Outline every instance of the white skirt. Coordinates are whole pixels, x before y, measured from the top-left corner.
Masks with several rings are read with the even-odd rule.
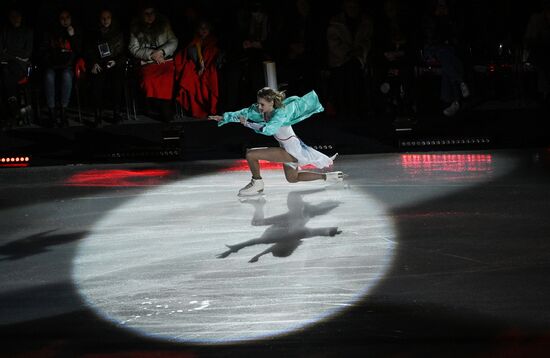
[[[294,135],[288,138],[282,138],[276,137],[280,145],[283,149],[297,160],[297,163],[287,163],[294,167],[298,167],[308,165],[312,165],[320,169],[324,169],[333,166],[333,159],[337,156],[330,157],[305,144],[297,137]]]

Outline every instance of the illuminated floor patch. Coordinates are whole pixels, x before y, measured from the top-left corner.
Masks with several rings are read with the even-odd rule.
[[[264,197],[240,201],[235,194],[250,179],[247,172],[226,172],[188,179],[154,189],[109,213],[80,244],[73,271],[75,281],[88,304],[109,320],[142,334],[172,341],[193,342],[221,342],[250,340],[287,333],[327,318],[349,307],[368,293],[369,288],[376,284],[390,265],[395,244],[391,219],[380,205],[362,191],[343,185],[328,186],[322,182],[287,184],[280,172],[269,172],[264,178],[266,188]]]

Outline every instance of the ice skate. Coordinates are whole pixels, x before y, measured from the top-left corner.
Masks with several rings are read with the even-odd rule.
[[[262,179],[256,179],[252,178],[249,184],[246,185],[246,186],[239,190],[238,196],[242,197],[245,196],[252,196],[257,195],[262,193],[264,188],[264,184]]]
[[[339,171],[334,171],[336,172],[329,172],[325,174],[325,181],[331,183],[336,183],[341,182],[343,181],[345,176],[346,176],[343,172]]]

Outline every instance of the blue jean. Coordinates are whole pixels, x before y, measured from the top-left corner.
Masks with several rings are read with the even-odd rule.
[[[70,66],[69,68],[58,69],[46,68],[44,75],[44,86],[46,101],[48,108],[55,108],[57,88],[56,85],[60,85],[60,103],[63,108],[67,107],[69,103],[71,95],[73,80],[73,70]]]
[[[460,97],[460,83],[463,82],[464,72],[464,68],[461,60],[457,56],[454,49],[450,46],[426,46],[423,54],[424,58],[434,58],[440,63],[442,72],[441,85],[441,99],[446,102],[450,102],[457,101]]]

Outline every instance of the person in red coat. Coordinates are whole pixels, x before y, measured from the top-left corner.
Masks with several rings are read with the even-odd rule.
[[[176,65],[178,76],[177,81],[178,89],[176,98],[179,103],[187,114],[195,118],[206,119],[208,115],[213,115],[217,113],[218,93],[218,58],[220,51],[218,46],[216,37],[211,33],[211,26],[209,22],[205,21],[200,21],[198,26],[195,37],[176,57]]]

